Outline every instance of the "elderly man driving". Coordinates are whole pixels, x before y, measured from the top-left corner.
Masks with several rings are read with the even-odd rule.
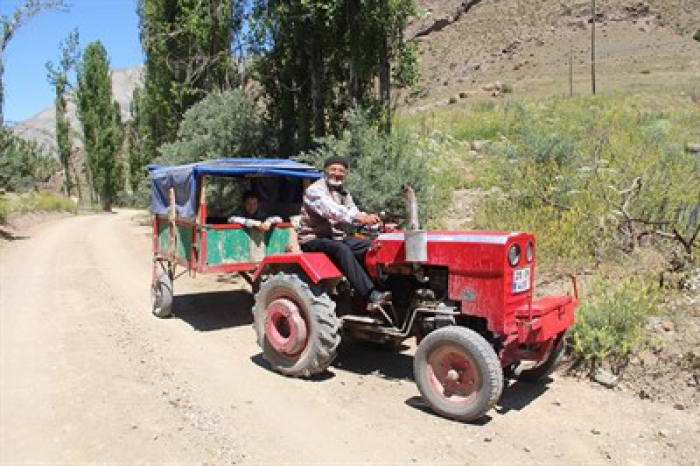
[[[370,305],[382,303],[388,299],[388,294],[377,289],[362,265],[371,242],[367,239],[363,239],[348,237],[343,229],[344,225],[369,226],[378,225],[381,221],[378,215],[361,212],[355,204],[352,197],[343,186],[348,173],[349,165],[348,160],[341,156],[332,156],[324,161],[324,176],[307,188],[304,194],[299,231],[299,241],[303,252],[324,252],[339,269],[362,298]]]

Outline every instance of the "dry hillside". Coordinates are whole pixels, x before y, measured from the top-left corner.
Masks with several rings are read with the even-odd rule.
[[[540,96],[569,93],[569,55],[573,60],[574,92],[589,92],[590,85],[591,1],[564,2],[557,0],[468,0],[464,1],[418,0],[419,16],[407,30],[407,36],[416,38],[420,45],[421,80],[418,105],[424,105],[426,101],[483,93],[484,86],[497,80],[510,85],[518,96]],[[598,0],[596,9],[597,37],[597,73],[598,89],[603,91],[623,87],[683,84],[697,80],[700,74],[700,43],[692,39],[693,32],[700,27],[700,0]]]

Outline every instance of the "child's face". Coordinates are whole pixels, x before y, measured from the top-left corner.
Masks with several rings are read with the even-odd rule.
[[[244,202],[244,207],[245,211],[249,214],[254,214],[258,209],[258,199],[253,197],[249,197],[251,198],[247,198]]]

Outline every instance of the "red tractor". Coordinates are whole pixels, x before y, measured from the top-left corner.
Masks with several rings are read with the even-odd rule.
[[[174,167],[150,166],[152,186],[153,242],[152,312],[161,319],[173,314],[173,286],[178,266],[197,273],[240,273],[257,290],[253,312],[258,342],[272,369],[289,376],[305,377],[325,371],[334,359],[342,335],[392,346],[414,336],[419,343],[414,361],[415,381],[426,402],[437,412],[449,418],[468,421],[480,418],[494,406],[502,391],[504,370],[512,371],[522,364],[519,378],[534,380],[548,376],[563,356],[565,332],[574,322],[574,312],[579,304],[574,280],[574,296],[556,296],[533,300],[536,251],[534,235],[520,232],[483,232],[426,231],[418,229],[416,200],[409,189],[411,224],[408,230],[378,232],[366,257],[366,268],[378,287],[392,292],[390,300],[371,309],[355,295],[334,264],[322,253],[300,253],[292,223],[299,210],[304,187],[322,175],[312,167],[287,160],[261,159],[222,159]],[[241,183],[261,194],[266,210],[289,220],[262,234],[222,220],[208,203],[208,180],[218,178]]]
[[[254,324],[262,354],[275,370],[285,375],[306,377],[326,370],[333,360],[342,335],[389,345],[414,337],[420,342],[414,359],[415,380],[424,399],[434,411],[449,418],[465,421],[479,419],[494,406],[502,393],[504,369],[511,371],[523,363],[519,378],[532,381],[545,378],[555,369],[563,354],[567,329],[574,324],[574,312],[579,303],[574,279],[574,296],[555,296],[532,300],[537,247],[533,234],[519,232],[451,231],[426,231],[417,229],[415,196],[411,203],[413,229],[377,234],[366,257],[366,267],[376,284],[392,293],[390,301],[371,309],[355,297],[339,271],[323,253],[278,254],[266,256],[252,278],[261,285],[255,297]]]

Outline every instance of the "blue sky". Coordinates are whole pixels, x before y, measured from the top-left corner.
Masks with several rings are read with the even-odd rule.
[[[77,28],[80,35],[80,44],[83,49],[92,41],[100,40],[106,49],[113,69],[123,68],[143,63],[143,56],[139,41],[138,18],[136,11],[136,0],[66,0],[71,6],[67,13],[48,11],[37,15],[20,29],[7,47],[5,55],[5,118],[8,123],[23,121],[38,113],[53,103],[54,97],[53,90],[46,77],[46,61],[58,62],[59,57],[59,44],[67,37],[71,30]],[[0,0],[0,16],[10,16],[19,5],[23,4],[24,0]]]

